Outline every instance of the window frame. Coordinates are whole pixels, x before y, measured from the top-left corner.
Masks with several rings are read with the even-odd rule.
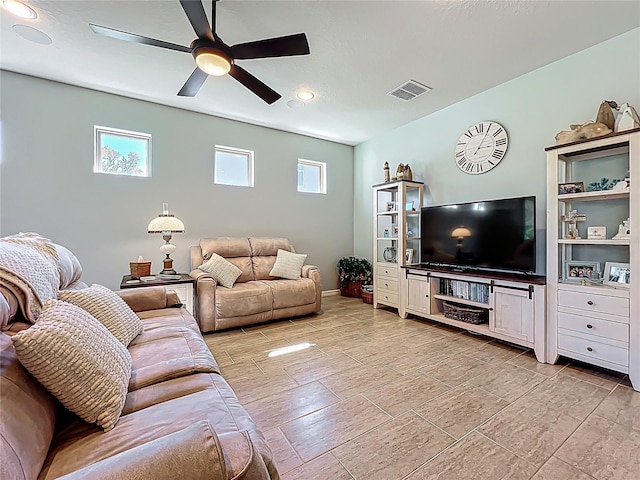
[[[219,185],[223,185],[235,187],[254,188],[255,168],[255,154],[253,150],[239,148],[220,145],[214,145],[214,155],[213,178],[214,184]],[[245,155],[247,159],[247,185],[239,185],[224,183],[217,182],[217,159],[216,157],[218,152],[236,155]]]
[[[109,127],[94,125],[94,159],[93,172],[105,174],[144,178],[152,177],[152,135],[144,133]],[[146,164],[146,174],[142,175],[118,172],[112,172],[103,170],[102,153],[102,135],[109,135],[123,138],[139,140],[145,142],[146,159],[144,159]]]
[[[326,162],[322,162],[316,161],[300,158],[298,158],[297,166],[298,180],[297,190],[299,193],[312,194],[327,194],[327,171]],[[299,168],[302,164],[311,167],[315,167],[319,168],[319,190],[311,192],[307,191],[302,191],[298,189],[300,188],[299,177],[300,172]]]

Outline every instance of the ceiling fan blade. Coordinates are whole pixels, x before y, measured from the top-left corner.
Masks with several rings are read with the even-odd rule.
[[[273,103],[279,99],[282,96],[261,81],[238,65],[234,64],[231,68],[229,74],[239,82],[269,104]]]
[[[205,38],[213,41],[214,37],[210,26],[201,0],[180,0],[180,3],[195,32],[200,39]]]
[[[304,33],[300,33],[292,35],[238,44],[231,47],[232,55],[234,59],[249,59],[304,55],[309,54],[310,52],[306,36]]]
[[[205,72],[196,67],[196,69],[192,73],[181,89],[178,93],[178,96],[189,97],[194,97],[198,92],[201,88],[208,76]]]
[[[176,51],[191,53],[192,49],[184,46],[175,44],[130,33],[121,31],[114,29],[93,24],[89,24],[94,33],[121,40],[164,48]]]
[[[211,23],[211,29],[215,39],[217,37],[216,33],[217,17],[216,13],[218,0],[212,0],[212,4]]]

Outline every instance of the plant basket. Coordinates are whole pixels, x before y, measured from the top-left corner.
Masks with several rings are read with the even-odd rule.
[[[137,279],[144,276],[150,276],[152,262],[130,262],[130,269],[132,279]]]
[[[348,281],[344,283],[346,284],[340,286],[340,291],[342,296],[352,297],[357,298],[362,298],[362,286],[364,283],[364,281]]]
[[[362,298],[363,302],[369,304],[373,304],[373,288],[372,286],[364,285],[361,290],[362,292]]]
[[[465,307],[453,304],[447,302],[443,302],[444,314],[445,318],[447,318],[473,324],[480,324],[485,323],[488,321],[486,317],[486,310],[465,306]]]

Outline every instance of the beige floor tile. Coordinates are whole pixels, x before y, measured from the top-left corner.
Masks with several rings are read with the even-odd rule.
[[[361,366],[361,363],[343,353],[339,352],[329,354],[324,357],[311,360],[306,362],[293,365],[288,365],[284,367],[285,371],[300,384],[308,383],[336,373],[342,371],[347,370]]]
[[[639,478],[640,466],[640,456],[638,452],[640,448],[640,430],[635,429],[630,425],[623,425],[592,414],[558,450],[554,456],[600,480],[629,480]]]
[[[395,417],[449,390],[449,387],[434,379],[421,374],[412,374],[402,377],[395,381],[385,384],[374,390],[366,392],[364,395],[370,400],[389,414]]]
[[[472,433],[454,445],[406,478],[408,480],[527,480],[536,472],[536,467],[521,459],[477,432]]]
[[[457,386],[479,375],[486,375],[497,372],[499,367],[468,356],[464,354],[453,355],[447,356],[445,360],[434,365],[420,369],[420,372],[437,379],[450,386]]]
[[[512,359],[522,354],[526,349],[522,347],[518,347],[498,341],[492,341],[492,342],[484,344],[472,350],[467,351],[466,354],[473,357],[489,363],[501,363]]]
[[[621,373],[612,371],[595,366],[573,361],[563,370],[563,374],[569,375],[584,381],[612,390],[616,385],[624,380],[625,375]]]
[[[608,389],[589,383],[582,381],[570,376],[559,373],[559,374],[545,381],[532,390],[527,396],[527,398],[558,409],[563,409],[571,415],[583,421],[600,403],[609,393]]]
[[[628,425],[640,431],[640,393],[626,387],[621,386],[617,386],[597,408],[594,413],[609,420],[626,425]]]
[[[475,350],[486,344],[485,337],[479,336],[474,336],[457,332],[459,333],[446,335],[437,341],[429,344],[429,347],[440,352],[451,355],[456,355]],[[436,329],[437,333],[443,334],[441,329]]]
[[[227,381],[237,378],[243,378],[249,376],[264,374],[263,373],[255,362],[249,359],[238,362],[220,365],[220,371]]]
[[[551,457],[543,467],[533,476],[531,480],[595,480],[594,478],[560,460],[555,457]]]
[[[280,427],[283,432],[296,451],[305,462],[330,450],[387,421],[390,417],[364,397],[356,396],[342,401],[336,404],[296,419]]]
[[[429,349],[428,345],[421,347],[408,347],[403,349],[399,343],[396,351],[392,354],[384,355],[380,355],[380,362],[393,369],[401,373],[406,374],[422,368],[440,363],[450,358],[449,355]]]
[[[506,401],[471,385],[461,385],[455,389],[440,396],[414,409],[418,414],[432,422],[456,438],[460,438],[510,404]]]
[[[388,368],[383,365],[373,368],[369,365],[361,365],[323,378],[319,381],[330,390],[341,398],[345,399],[363,392],[373,389],[402,377],[402,374]]]
[[[394,419],[335,449],[333,453],[357,480],[386,480],[403,477],[433,457],[442,450],[452,444],[456,440],[411,411],[399,417]]]
[[[535,354],[531,351],[527,351],[507,361],[507,363],[547,376],[552,376],[564,369],[569,362],[562,356],[556,364],[541,363],[537,361]]]
[[[329,453],[299,467],[281,476],[281,480],[353,480],[353,478],[349,473],[333,455]]]
[[[528,370],[507,364],[503,364],[501,369],[493,373],[476,377],[470,380],[469,383],[486,390],[510,402],[514,401],[548,378],[544,376]]]
[[[288,366],[292,366],[309,362],[314,360],[326,358],[327,354],[313,345],[309,348],[273,357],[268,357],[268,354],[255,360],[257,364],[263,371],[272,370],[280,370]]]
[[[556,450],[575,430],[580,425],[581,421],[571,416],[564,410],[547,407],[526,398],[521,398],[510,406],[499,413],[486,423],[477,429],[478,431],[515,454],[538,467],[542,466],[552,455]]]
[[[318,382],[313,382],[248,403],[244,405],[249,414],[262,429],[269,429],[323,408],[339,401],[339,398]]]
[[[275,462],[277,470],[281,475],[303,464],[302,460],[297,454],[279,428],[275,428],[263,432],[266,440],[272,452]]]
[[[272,372],[265,374],[261,372],[256,374],[239,378],[235,378],[227,379],[240,401],[244,404],[253,402],[266,397],[284,392],[300,385],[286,373],[282,372]]]

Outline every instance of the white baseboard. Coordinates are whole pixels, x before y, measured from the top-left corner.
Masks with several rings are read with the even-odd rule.
[[[338,289],[334,289],[336,290],[328,290],[322,291],[322,297],[339,295],[340,294],[340,290]]]

